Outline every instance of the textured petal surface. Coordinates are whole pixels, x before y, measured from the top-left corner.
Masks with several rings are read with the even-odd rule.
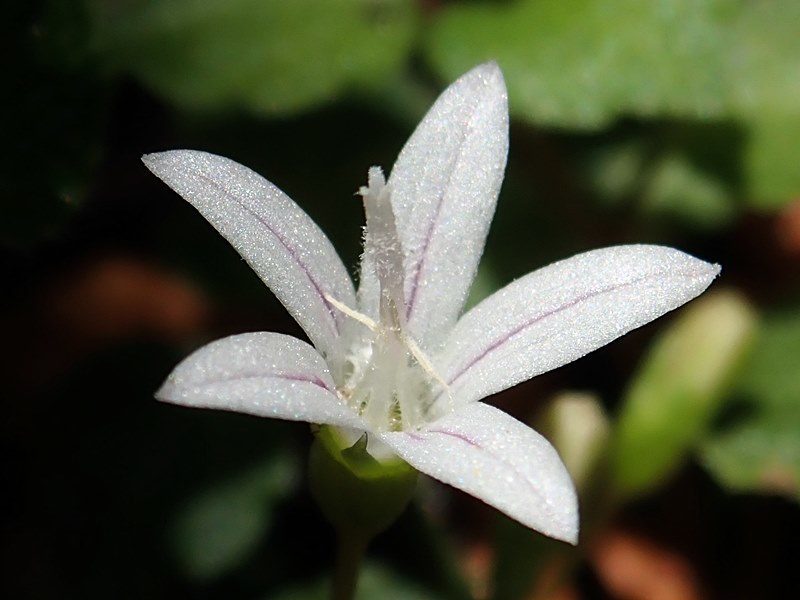
[[[159,400],[187,406],[227,410],[271,418],[336,425],[364,429],[361,419],[351,410],[339,402],[330,374],[322,357],[308,344],[290,336],[275,333],[261,332],[236,335],[213,342],[196,351],[175,368],[156,395]]]
[[[547,440],[526,425],[496,408],[476,402],[431,424],[426,430],[378,434],[399,456],[421,472],[473,495],[527,526],[555,538],[576,543],[578,531],[578,511],[576,495],[572,482],[556,451]]]
[[[681,305],[703,292],[718,273],[720,268],[673,249],[659,246],[634,245],[607,248],[584,253],[536,271],[510,284],[475,307],[460,320],[447,342],[444,353],[436,362],[438,372],[449,385],[451,394],[457,403],[477,400],[570,362]]]
[[[345,317],[327,302],[323,295],[327,294],[350,306],[354,306],[354,290],[348,273],[329,240],[314,222],[287,196],[271,183],[251,170],[229,159],[198,151],[179,150],[147,155],[142,159],[149,169],[193,205],[240,253],[303,328],[316,347],[330,360],[340,356],[339,339]]]
[[[441,95],[402,150],[389,179],[398,231],[406,258],[405,292],[409,330],[422,347],[433,348],[451,328],[461,311],[481,255],[503,177],[508,144],[508,114],[505,84],[497,64],[487,63],[474,69],[455,82]]]

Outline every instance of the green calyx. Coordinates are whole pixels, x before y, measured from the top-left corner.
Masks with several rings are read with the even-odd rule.
[[[309,455],[309,478],[311,491],[326,518],[340,531],[361,535],[368,539],[384,530],[396,520],[408,504],[415,488],[418,472],[399,458],[379,461],[367,452],[367,433],[352,445],[333,427],[322,426],[314,430],[315,438]]]

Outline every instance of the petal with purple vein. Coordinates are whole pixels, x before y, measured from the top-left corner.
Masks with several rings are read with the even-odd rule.
[[[231,336],[211,343],[194,352],[176,367],[156,395],[159,400],[185,406],[220,409],[279,419],[302,421],[364,429],[364,424],[354,412],[339,401],[332,378],[324,360],[313,347],[293,337],[269,332],[260,332]]]
[[[461,318],[446,343],[444,352],[436,361],[438,372],[450,387],[450,394],[457,404],[475,401],[572,361],[683,304],[703,292],[718,273],[720,268],[673,249],[659,246],[633,245],[606,248],[589,252],[552,264],[513,282],[481,303]]]
[[[405,254],[406,277],[404,286],[409,330],[421,347],[431,350],[440,343],[461,312],[481,255],[503,178],[508,144],[508,113],[505,84],[496,63],[486,63],[477,67],[453,83],[439,98],[417,128],[401,152],[388,180],[399,234]]]
[[[473,495],[525,525],[557,539],[576,544],[578,532],[578,511],[576,494],[571,480],[557,453],[547,440],[526,425],[496,408],[480,403],[475,403],[464,407],[418,431],[381,433],[377,435],[403,459],[421,472]]]
[[[326,298],[326,294],[350,306],[354,306],[354,289],[347,271],[329,240],[311,218],[277,187],[251,170],[229,159],[198,151],[178,150],[144,156],[143,161],[149,169],[188,201],[230,242],[273,292],[302,327],[316,347],[331,361],[343,357],[340,336],[346,317],[333,308]]]

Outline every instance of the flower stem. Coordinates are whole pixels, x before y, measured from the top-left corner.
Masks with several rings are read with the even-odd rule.
[[[352,530],[348,531],[340,530],[338,552],[336,568],[334,575],[331,600],[354,600],[361,562],[369,541],[369,537]]]

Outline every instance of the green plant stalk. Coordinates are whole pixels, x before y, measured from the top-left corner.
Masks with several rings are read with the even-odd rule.
[[[332,600],[353,600],[355,596],[360,568],[364,554],[369,543],[370,538],[352,531],[338,531],[338,542],[337,559],[332,586]]]

